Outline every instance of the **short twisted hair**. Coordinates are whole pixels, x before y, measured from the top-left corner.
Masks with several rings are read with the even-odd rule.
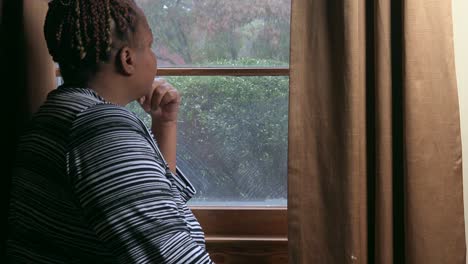
[[[59,64],[61,73],[65,83],[76,85],[85,85],[93,76],[97,72],[99,63],[109,61],[113,48],[120,48],[122,43],[130,44],[136,31],[139,17],[133,0],[52,0],[49,5],[44,27],[44,32],[49,52],[55,61]]]

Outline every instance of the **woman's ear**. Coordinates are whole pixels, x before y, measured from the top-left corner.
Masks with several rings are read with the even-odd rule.
[[[133,50],[126,46],[122,47],[124,48],[121,48],[116,57],[116,65],[119,71],[123,74],[128,75],[132,75],[135,71],[135,54]]]

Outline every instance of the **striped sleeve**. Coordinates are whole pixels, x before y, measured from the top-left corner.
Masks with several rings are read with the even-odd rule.
[[[121,263],[212,263],[208,254],[191,236],[182,211],[178,209],[173,184],[165,175],[165,169],[157,158],[147,138],[134,122],[134,117],[124,109],[111,105],[101,104],[90,108],[79,115],[73,124],[67,158],[67,166],[70,185],[78,204],[82,209],[87,221],[102,241],[108,245]]]

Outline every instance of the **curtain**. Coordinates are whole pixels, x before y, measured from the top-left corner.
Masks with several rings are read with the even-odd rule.
[[[54,65],[48,53],[43,33],[43,25],[47,8],[48,0],[40,0],[6,1],[0,0],[0,54],[1,68],[0,72],[1,88],[0,93],[2,98],[0,112],[2,126],[0,138],[2,143],[0,148],[2,160],[0,158],[1,181],[0,185],[2,196],[1,209],[2,213],[1,232],[2,245],[0,255],[4,256],[7,220],[7,214],[9,198],[10,174],[11,165],[14,161],[14,153],[18,137],[26,121],[45,99],[48,92],[55,88],[55,70]]]
[[[401,1],[381,0],[292,0],[288,183],[289,263],[465,263],[465,249],[462,183],[461,144],[457,92],[454,67],[451,7],[451,1],[435,0],[405,0]]]

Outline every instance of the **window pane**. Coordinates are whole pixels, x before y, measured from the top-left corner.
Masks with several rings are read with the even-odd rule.
[[[152,0],[135,0],[145,12],[154,35],[154,44],[153,48],[158,58],[160,67],[215,66],[288,66],[289,58],[290,12],[290,0]]]
[[[170,77],[166,79],[182,93],[182,103],[179,116],[178,141],[178,165],[195,186],[198,192],[196,197],[192,199],[191,204],[216,205],[286,205],[287,193],[287,138],[288,116],[288,95],[289,77],[237,77],[209,76],[207,77]],[[127,106],[142,118],[149,126],[150,118],[135,102]]]

